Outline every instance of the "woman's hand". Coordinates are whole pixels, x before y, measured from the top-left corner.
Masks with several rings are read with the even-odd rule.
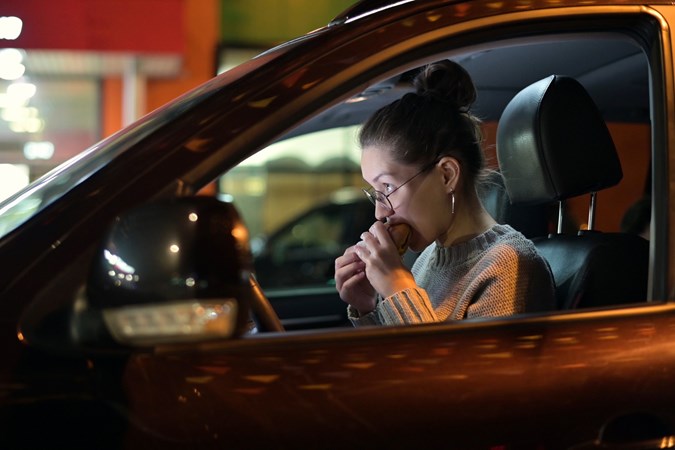
[[[403,265],[401,257],[398,252],[396,245],[387,231],[386,225],[378,221],[373,224],[368,231],[361,235],[362,240],[355,247],[355,252],[360,261],[365,265],[365,275],[373,288],[384,298],[408,288],[416,286],[415,280],[409,270]]]
[[[352,246],[347,249],[342,256],[338,257],[335,262],[335,279],[337,289],[342,300],[351,305],[358,311],[360,315],[364,315],[374,310],[376,306],[376,291],[366,277],[365,270],[366,264],[356,255],[356,246]]]

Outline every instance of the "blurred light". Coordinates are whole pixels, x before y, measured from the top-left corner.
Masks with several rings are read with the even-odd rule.
[[[673,448],[675,445],[675,436],[666,436],[668,437],[663,437],[660,443],[659,448]]]
[[[0,78],[11,81],[11,80],[15,80],[23,76],[25,72],[25,67],[23,64],[5,65],[0,61]]]
[[[28,99],[34,96],[36,92],[36,87],[33,83],[23,82],[14,82],[7,87],[7,95],[13,98]]]
[[[33,141],[31,142],[27,142],[24,144],[23,151],[24,157],[29,160],[47,160],[51,159],[54,153],[54,143],[47,141]]]
[[[0,78],[7,80],[15,80],[23,76],[25,72],[25,67],[22,63],[23,59],[23,52],[17,49],[10,48],[6,49],[0,50]]]
[[[370,97],[369,96],[363,95],[359,95],[357,96],[356,96],[346,100],[345,103],[358,103],[366,100]]]
[[[27,107],[30,98],[34,96],[36,92],[36,85],[26,82],[16,82],[8,85],[6,93],[0,93],[0,104],[1,112],[0,117],[5,121],[10,122],[9,127],[13,132],[20,133],[36,133],[41,132],[44,128],[44,120],[40,119],[38,109],[34,107]]]
[[[5,108],[2,112],[0,116],[3,120],[10,122],[19,122],[38,117],[38,112],[37,108],[33,107],[18,106],[16,107],[11,107]]]
[[[237,224],[232,228],[231,233],[231,235],[236,239],[242,241],[248,241],[249,235],[248,236],[248,231],[246,227],[242,225]]]
[[[117,341],[124,344],[139,345],[151,345],[167,342],[176,343],[212,339],[220,339],[230,337],[236,329],[237,319],[237,303],[235,299],[226,298],[209,300],[186,300],[180,303],[164,304],[133,305],[117,308],[103,310],[103,316],[108,329]]]
[[[0,50],[0,61],[4,64],[15,64],[22,63],[24,55],[23,51],[18,49],[12,48],[6,48]]]
[[[29,184],[29,169],[27,165],[0,164],[0,200],[3,200]]]
[[[20,18],[13,16],[2,16],[0,19],[0,39],[10,40],[14,40],[18,38],[21,33],[23,24],[22,20]]]
[[[9,127],[11,131],[18,133],[37,133],[41,132],[44,128],[44,121],[39,118],[34,118],[30,117],[22,120],[9,122]]]
[[[198,219],[198,215],[195,213],[190,213],[188,217],[189,221],[194,222],[196,222]]]
[[[106,249],[103,253],[104,253],[104,257],[110,266],[111,266],[118,271],[123,272],[126,274],[135,274],[135,268],[127,263],[119,256],[113,253]],[[110,271],[109,275],[113,276],[117,273],[115,271]]]
[[[174,253],[178,253],[180,249],[178,245],[174,244],[171,244],[169,248],[170,252]]]
[[[12,97],[5,93],[0,93],[0,108],[5,108],[22,107],[28,105],[28,99],[24,99],[20,98]]]

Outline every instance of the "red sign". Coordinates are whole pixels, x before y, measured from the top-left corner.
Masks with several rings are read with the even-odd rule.
[[[183,53],[185,40],[184,5],[185,0],[61,0],[55,1],[33,0],[1,0],[0,5],[0,17],[16,16],[24,22],[21,33],[16,40],[0,40],[0,48],[46,49],[137,52],[142,53]]]

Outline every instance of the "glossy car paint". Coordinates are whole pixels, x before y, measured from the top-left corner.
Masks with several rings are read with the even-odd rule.
[[[171,379],[171,386],[153,387],[136,382],[129,393],[135,411],[147,419],[147,425],[180,442],[198,436],[202,443],[252,449],[267,445],[285,448],[344,448],[387,443],[381,448],[493,448],[505,445],[509,448],[566,448],[580,443],[579,435],[592,440],[606,423],[619,414],[646,411],[673,423],[672,363],[675,322],[671,305],[585,321],[582,315],[521,322],[517,328],[507,322],[498,326],[482,325],[429,326],[391,329],[384,333],[360,330],[336,335],[240,342],[204,348],[205,353],[176,356],[173,350],[156,357],[138,357],[127,369],[131,379]],[[202,412],[186,419],[186,410]],[[648,384],[641,382],[646,372],[651,373]]]
[[[354,9],[323,29],[270,52],[204,85],[96,146],[96,150],[116,149],[120,154],[62,198],[0,241],[0,335],[3,351],[0,367],[0,447],[31,448],[48,444],[78,448],[405,448],[427,446],[447,448],[563,448],[589,442],[617,415],[644,412],[672,427],[675,422],[675,312],[670,304],[487,322],[257,336],[228,342],[158,348],[131,352],[74,347],[62,330],[67,322],[62,313],[86,277],[91,256],[108,223],[120,212],[158,196],[187,195],[283,133],[313,109],[354,95],[375,68],[385,74],[388,57],[416,49],[420,60],[433,53],[433,42],[455,32],[460,39],[469,39],[471,29],[491,28],[497,36],[501,26],[545,18],[625,17],[636,14],[652,15],[667,29],[675,20],[671,2],[604,1],[550,1],[434,1],[404,2],[371,16]],[[665,194],[655,202],[656,235],[669,245],[652,249],[652,299],[670,299],[675,282],[675,242],[675,209],[668,206],[675,193],[671,172],[675,159],[672,125],[675,121],[671,41],[665,41],[661,76],[664,81],[663,104],[655,106],[654,125],[664,131],[655,140],[655,183]]]

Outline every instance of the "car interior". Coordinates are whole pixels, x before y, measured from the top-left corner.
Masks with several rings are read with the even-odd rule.
[[[513,39],[467,48],[458,48],[442,56],[460,62],[471,74],[479,95],[472,112],[483,120],[486,158],[493,171],[480,192],[485,206],[500,223],[508,223],[534,240],[555,274],[559,310],[615,306],[646,301],[649,265],[649,240],[621,231],[621,218],[632,203],[651,193],[651,134],[648,60],[639,43],[622,33],[600,33],[553,35]],[[261,234],[304,229],[299,217],[306,216],[337,189],[364,187],[359,168],[359,153],[355,137],[359,127],[376,109],[413,90],[412,81],[420,67],[408,69],[377,83],[302,123],[255,156],[257,160],[272,154],[262,171],[267,188],[258,192],[255,207],[249,207],[250,199],[243,192],[240,172],[251,176],[253,164],[245,162],[219,179],[221,193],[229,195],[241,210],[247,224],[255,229],[258,223],[272,223],[259,216],[274,217],[276,225]],[[331,272],[311,286],[293,283],[288,275],[272,281],[268,273],[260,273],[261,285],[289,329],[348,325],[343,304],[335,293]],[[334,168],[320,171],[321,185],[315,189],[297,188],[290,184],[317,167],[316,160],[324,150]],[[333,305],[320,322],[297,320],[300,309],[319,303]],[[336,154],[327,149],[326,140],[344,146]],[[293,198],[297,205],[280,205],[282,195]],[[277,254],[277,263],[292,268],[290,261]],[[318,233],[330,233],[330,227],[314,227]],[[406,261],[412,264],[416,255],[406,255]],[[315,136],[322,136],[319,152]],[[528,136],[528,145],[521,145],[524,135]],[[292,141],[292,152],[283,146]],[[313,249],[303,248],[304,253],[310,255]],[[307,192],[321,196],[310,198]]]

